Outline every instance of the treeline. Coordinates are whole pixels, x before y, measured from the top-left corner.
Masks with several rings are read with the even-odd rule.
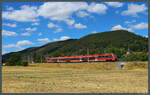
[[[148,61],[148,51],[138,52],[132,51],[132,49],[128,55],[127,53],[128,49],[122,48],[109,47],[105,49],[88,49],[90,48],[86,49],[82,49],[75,51],[77,52],[72,52],[71,54],[69,53],[62,53],[62,54],[58,51],[48,55],[48,57],[52,57],[65,56],[73,56],[80,55],[84,55],[91,54],[89,55],[100,54],[111,53],[115,54],[118,58],[119,61]]]
[[[22,60],[21,55],[18,53],[16,53],[12,54],[13,55],[9,58],[10,59],[6,61],[5,59],[5,62],[1,62],[3,63],[4,66],[4,64],[8,66],[28,66],[28,62],[24,60]],[[3,59],[2,61],[4,61]]]

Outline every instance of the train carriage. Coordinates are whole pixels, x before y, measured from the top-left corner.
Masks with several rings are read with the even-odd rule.
[[[58,57],[46,58],[46,62],[49,63],[65,62],[93,62],[108,61],[117,61],[117,56],[116,56],[112,53],[108,54],[104,54],[98,55],[86,55],[82,56],[84,55],[78,56],[72,56]]]

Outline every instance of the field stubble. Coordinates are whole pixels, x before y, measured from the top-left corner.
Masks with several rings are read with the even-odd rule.
[[[2,89],[3,93],[147,93],[148,91],[148,77],[147,62],[143,62],[144,66],[138,65],[137,64],[135,69],[130,67],[135,66],[130,64],[125,66],[122,70],[114,70],[115,66],[119,64],[120,63],[97,63],[79,64],[81,63],[73,64],[64,64],[66,63],[60,64],[31,64],[27,67],[15,66],[3,66],[2,69]],[[129,70],[128,66],[130,66]]]

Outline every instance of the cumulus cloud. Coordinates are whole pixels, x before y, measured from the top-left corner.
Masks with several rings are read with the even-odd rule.
[[[121,14],[124,15],[130,15],[136,17],[138,13],[142,13],[146,11],[148,8],[144,5],[146,4],[137,5],[139,4],[129,4],[128,6],[128,10],[123,11]]]
[[[63,20],[63,21],[69,18],[72,14],[72,13],[81,9],[84,9],[88,6],[87,3],[81,2],[47,2],[42,5],[40,7],[38,11],[39,15],[44,17],[47,18],[48,18],[52,20]]]
[[[60,32],[62,32],[62,28],[59,26],[55,24],[50,22],[49,24],[48,22],[48,28],[56,28],[55,32],[54,30],[55,33]]]
[[[77,14],[77,16],[82,18],[88,16],[90,16],[90,14],[84,11],[79,11]]]
[[[2,30],[2,36],[16,36],[19,35],[15,32],[4,30]]]
[[[35,7],[37,6],[32,6],[24,5],[19,9],[14,10],[14,9],[11,11],[3,11],[2,13],[2,17],[5,19],[13,20],[15,21],[28,22],[37,21],[39,16],[41,16],[45,18],[47,18],[51,20],[59,21],[63,21],[67,23],[68,25],[72,25],[76,22],[72,19],[72,14],[76,12],[80,12],[79,13],[78,15],[81,17],[87,16],[90,12],[100,14],[102,14],[106,12],[107,8],[104,4],[99,4],[93,3],[89,4],[86,2],[45,2],[45,3],[39,6],[39,8]],[[37,25],[39,24],[35,23],[31,25]],[[84,12],[87,11],[86,13]]]
[[[72,25],[75,23],[75,20],[70,20],[69,19],[65,20],[66,23],[71,26]]]
[[[43,6],[42,4],[38,10],[38,14],[39,16],[43,16],[45,18],[49,18],[51,20],[61,21],[65,21],[68,25],[70,25],[74,24],[74,20],[70,20],[72,19],[72,14],[76,12],[85,10],[89,12],[95,13],[102,14],[106,12],[107,8],[104,4],[97,4],[93,3],[89,5],[87,4],[89,3],[83,2],[47,2],[43,4]],[[85,15],[83,16],[88,15],[82,12],[81,11],[79,15],[81,16],[82,14],[82,16]]]
[[[36,22],[34,23],[33,23],[30,25],[36,26],[40,24]]]
[[[33,44],[33,43],[27,40],[22,40],[24,41],[18,41],[16,45],[19,46],[29,45]]]
[[[83,25],[80,23],[76,24],[75,23],[74,27],[80,29],[87,28],[87,26],[85,25]]]
[[[29,32],[35,31],[38,29],[34,27],[35,28],[31,28],[29,27],[24,30],[29,31],[31,31]]]
[[[51,41],[47,38],[42,38],[44,39],[37,39],[38,42],[43,43],[47,43]]]
[[[33,43],[27,40],[21,40],[23,41],[18,41],[16,44],[12,44],[4,45],[3,48],[15,48],[13,47],[17,48],[21,48],[21,46],[24,46],[33,44]]]
[[[54,39],[54,41],[61,41],[70,39],[71,38],[67,36],[63,36],[61,37],[59,38],[61,39]]]
[[[55,24],[50,22],[49,24],[48,22],[48,28],[57,28],[59,26]]]
[[[97,33],[97,31],[92,31],[93,34]]]
[[[126,21],[123,23],[127,24],[130,24],[136,22],[136,20],[131,20],[133,21]]]
[[[9,45],[4,45],[3,48],[12,48],[17,46],[14,44],[7,44]]]
[[[42,35],[41,31],[39,34],[38,32],[38,36],[41,36]]]
[[[127,30],[131,32],[132,32],[132,29],[130,28],[125,28],[120,25],[115,25],[117,26],[113,26],[111,30],[113,31],[116,30]]]
[[[14,7],[8,6],[7,5],[6,10],[11,11],[15,8],[12,8]]]
[[[28,22],[37,21],[36,17],[38,17],[38,15],[36,11],[37,9],[37,7],[33,6],[31,6],[31,7],[27,5],[23,5],[23,7],[22,5],[20,10],[5,11],[2,12],[2,18],[10,20],[18,21],[23,22]]]
[[[58,27],[58,29],[57,27],[55,33],[60,32],[62,32],[62,28]]]
[[[2,24],[2,25],[14,28],[14,27],[18,26],[14,23],[14,24],[9,23],[6,23]]]
[[[147,29],[148,27],[148,23],[145,23],[143,22],[136,25],[133,25],[132,28],[135,29],[139,30],[143,29]]]
[[[31,34],[31,32],[25,32],[20,35],[24,36],[30,36]]]
[[[104,4],[100,4],[92,3],[87,7],[87,11],[89,12],[101,14],[106,13],[107,8]]]
[[[123,3],[117,2],[104,2],[110,6],[115,7],[122,7],[123,5]]]

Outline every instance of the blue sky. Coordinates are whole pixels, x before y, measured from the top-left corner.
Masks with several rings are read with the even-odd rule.
[[[23,50],[23,49],[31,47],[41,46],[50,42],[65,40],[70,39],[78,39],[84,36],[89,34],[107,31],[113,30],[124,29],[142,36],[148,37],[148,3],[146,2],[2,2],[2,54]]]

